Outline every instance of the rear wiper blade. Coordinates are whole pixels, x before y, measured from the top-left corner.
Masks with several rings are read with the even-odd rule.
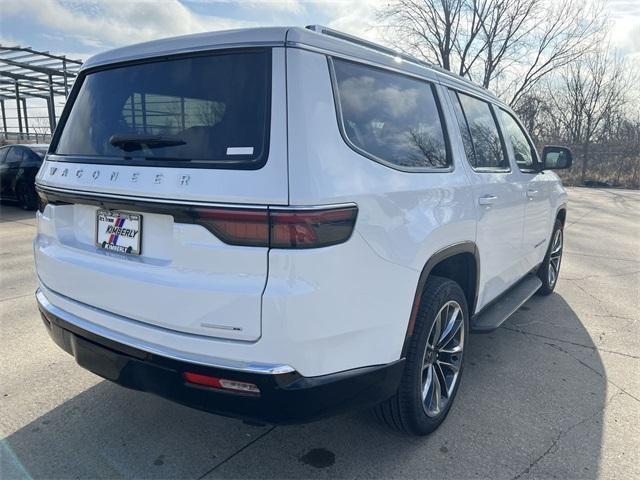
[[[112,145],[128,152],[149,148],[151,149],[155,148],[177,146],[184,145],[187,143],[178,137],[166,135],[147,135],[125,134],[115,134],[110,137],[109,142]]]

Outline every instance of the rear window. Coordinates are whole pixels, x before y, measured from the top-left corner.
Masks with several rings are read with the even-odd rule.
[[[450,165],[440,113],[432,85],[425,81],[364,65],[338,59],[333,59],[336,93],[338,98],[343,134],[354,149],[376,160],[390,165],[408,169],[435,169],[448,168]]]
[[[30,148],[30,150],[40,158],[42,159],[47,152],[47,149],[45,148]]]
[[[270,103],[270,49],[229,52],[159,60],[106,69],[87,74],[82,82],[54,151],[59,155],[86,157],[82,161],[92,160],[104,163],[169,166],[173,163],[188,167],[260,168],[267,157]]]

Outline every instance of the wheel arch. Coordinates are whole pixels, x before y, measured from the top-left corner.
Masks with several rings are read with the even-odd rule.
[[[564,227],[566,220],[567,208],[566,204],[563,204],[558,207],[556,214],[555,219],[560,220],[563,226]]]
[[[470,314],[475,310],[478,295],[480,271],[480,262],[478,250],[476,244],[470,241],[465,241],[444,248],[436,252],[427,261],[420,274],[418,281],[402,350],[402,356],[404,357],[414,330],[420,304],[427,280],[431,275],[435,275],[451,279],[459,283],[466,296]]]

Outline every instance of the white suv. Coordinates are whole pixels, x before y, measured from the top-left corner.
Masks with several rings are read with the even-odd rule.
[[[548,295],[557,283],[567,196],[553,169],[569,167],[572,153],[561,147],[546,147],[541,159],[514,113],[491,93],[458,77],[372,43],[321,27],[250,29],[185,36],[116,49],[90,58],[80,73],[37,179],[40,204],[34,249],[39,285],[37,300],[50,336],[86,369],[127,387],[151,392],[195,408],[256,421],[279,423],[306,421],[356,405],[376,405],[377,414],[394,427],[417,435],[435,430],[448,413],[459,385],[469,332],[495,329],[536,291]]]

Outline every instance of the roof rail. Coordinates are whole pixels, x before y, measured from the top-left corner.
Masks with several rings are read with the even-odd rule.
[[[323,34],[371,49],[406,61],[428,67],[433,67],[433,65],[409,55],[403,53],[370,41],[363,39],[359,37],[336,30],[320,25],[310,25],[305,27],[317,33]]]
[[[375,51],[392,56],[396,59],[401,60],[438,71],[443,74],[464,82],[482,90],[488,91],[487,89],[470,81],[469,79],[450,71],[438,65],[435,65],[419,59],[411,55],[406,54],[373,42],[363,39],[359,37],[336,30],[320,25],[309,25],[305,27],[312,31],[346,41]]]

